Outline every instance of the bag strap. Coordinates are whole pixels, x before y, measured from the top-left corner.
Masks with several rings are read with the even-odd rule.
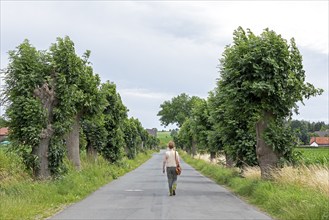
[[[179,166],[179,163],[176,157],[176,151],[177,153],[176,149],[174,153],[175,153],[175,158],[176,166]]]

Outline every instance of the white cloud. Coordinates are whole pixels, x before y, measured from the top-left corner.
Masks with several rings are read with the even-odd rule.
[[[132,98],[141,98],[157,100],[164,100],[171,99],[173,96],[173,94],[156,93],[146,89],[122,89],[119,91],[121,96]]]
[[[195,95],[206,98],[208,92],[215,87],[216,80],[219,76],[217,65],[225,46],[231,43],[233,31],[239,26],[250,29],[256,34],[260,34],[264,28],[268,27],[288,40],[293,36],[296,40],[297,46],[301,49],[304,59],[307,81],[328,91],[328,1],[168,1],[140,1],[134,2],[100,1],[1,1],[1,68],[5,67],[8,63],[6,51],[13,49],[26,38],[38,49],[46,49],[59,37],[69,36],[75,43],[77,52],[81,55],[87,49],[91,50],[91,59],[95,72],[99,74],[103,82],[109,80],[115,82],[124,102],[130,110],[131,116],[138,117],[144,125],[147,121],[147,127],[159,126],[157,114],[160,103],[184,92],[190,95]],[[325,105],[321,107],[310,109],[307,103],[307,108],[301,107],[301,114],[297,117],[308,117],[312,114],[319,118],[326,118],[328,114],[328,109]],[[310,99],[322,104],[329,97],[325,95]]]

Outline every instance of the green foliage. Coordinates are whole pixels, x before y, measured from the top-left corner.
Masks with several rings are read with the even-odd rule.
[[[158,138],[148,134],[147,137],[145,144],[146,144],[147,149],[153,149],[151,150],[158,149],[159,149],[160,142],[160,138],[159,140]],[[147,132],[146,129],[145,132]]]
[[[231,154],[242,148],[250,148],[249,154],[252,155],[252,143],[255,139],[255,133],[253,130],[258,122],[264,120],[265,113],[270,113],[273,118],[272,123],[267,135],[260,134],[261,138],[266,138],[266,143],[278,152],[278,155],[288,160],[291,156],[291,147],[288,145],[292,137],[282,122],[288,117],[292,115],[292,111],[298,112],[297,102],[315,95],[321,94],[323,90],[314,88],[314,86],[308,83],[304,83],[305,77],[305,71],[303,70],[302,57],[297,48],[294,39],[291,39],[290,44],[284,39],[273,31],[265,29],[260,36],[256,36],[249,30],[245,31],[240,27],[234,31],[233,43],[225,48],[222,59],[220,61],[220,73],[221,77],[218,81],[215,91],[215,96],[217,100],[212,99],[215,104],[210,105],[216,108],[212,110],[212,118],[218,131],[223,135],[222,142],[228,145],[225,149],[233,158],[237,156]],[[236,149],[232,148],[234,143],[227,143],[235,137],[235,142],[240,142],[239,146],[235,144]],[[250,157],[252,163],[255,158]]]
[[[182,125],[177,136],[174,140],[176,144],[176,146],[180,146],[180,148],[190,153],[192,153],[192,147],[194,139],[193,126],[194,121],[191,120],[191,118],[188,118]]]
[[[104,147],[106,145],[108,133],[105,127],[105,122],[104,115],[101,113],[93,115],[90,116],[84,117],[83,116],[82,125],[83,132],[86,138],[86,144],[88,148],[89,146],[98,151],[101,151]]]
[[[8,125],[8,122],[4,117],[0,116],[0,128],[5,127],[9,126]]]
[[[267,144],[269,144],[273,149],[275,151],[279,152],[281,156],[281,163],[290,163],[294,164],[298,161],[293,160],[295,159],[292,152],[294,147],[297,145],[296,140],[294,140],[294,136],[292,131],[291,131],[290,127],[288,127],[286,122],[282,121],[276,121],[278,122],[274,122],[270,123],[266,131],[265,132],[263,137]]]
[[[48,51],[38,51],[26,40],[14,50],[9,52],[9,63],[7,69],[4,70],[7,87],[5,93],[8,99],[9,106],[7,110],[7,114],[9,118],[10,138],[14,143],[14,146],[24,149],[19,149],[28,169],[39,169],[38,163],[46,157],[38,155],[42,139],[50,139],[49,147],[47,146],[49,158],[49,168],[53,174],[63,171],[62,160],[64,155],[65,145],[63,141],[65,135],[70,131],[74,119],[83,116],[90,118],[102,109],[102,96],[99,96],[98,88],[100,84],[100,80],[98,76],[93,74],[93,70],[88,61],[90,51],[86,51],[81,59],[75,52],[74,44],[68,36],[64,38],[57,38],[57,42],[53,44]]]
[[[127,114],[128,110],[123,104],[120,95],[117,93],[115,84],[108,81],[102,85],[101,90],[102,94],[104,94],[107,104],[103,111],[104,119],[104,124],[107,134],[104,147],[101,150],[102,155],[111,162],[114,162],[119,160],[123,157],[124,153],[125,140],[124,139],[123,126],[124,122],[127,118]]]
[[[141,132],[143,131],[142,125],[141,124],[138,119],[133,118],[129,118],[124,121],[123,126],[123,130],[125,143],[126,147],[125,152],[129,159],[134,159],[140,149],[139,146],[141,146],[142,142]]]
[[[51,172],[54,176],[59,176],[67,172],[67,168],[64,163],[64,158],[66,154],[65,144],[63,139],[58,136],[56,136],[52,138],[51,143],[50,142],[51,147],[49,150],[48,156],[49,158],[49,168]]]
[[[232,97],[228,96],[226,92],[219,85],[214,91],[210,93],[208,100],[209,100],[209,119],[212,124],[212,133],[213,142],[218,146],[217,149],[223,149],[227,157],[229,157],[236,166],[241,167],[246,165],[251,166],[258,164],[257,160],[255,147],[256,143],[254,130],[251,128],[248,120],[246,120],[246,115],[240,109],[238,113],[235,105],[241,105],[240,100],[232,100]]]
[[[38,51],[30,44],[28,40],[26,40],[15,49],[17,50],[9,51],[9,63],[7,69],[3,70],[5,74],[5,79],[7,86],[5,91],[5,95],[9,104],[7,111],[7,115],[10,119],[8,125],[10,128],[10,132],[9,136],[18,150],[24,158],[24,161],[28,169],[35,169],[37,168],[35,156],[30,156],[32,150],[38,148],[40,141],[40,133],[42,129],[46,124],[45,112],[42,107],[41,101],[35,95],[35,89],[41,86],[45,79],[45,77],[49,71],[49,65],[47,62],[48,56],[43,52]]]
[[[193,131],[196,141],[198,147],[198,151],[203,152],[210,152],[211,147],[209,145],[209,133],[212,129],[212,125],[209,120],[209,111],[208,104],[206,100],[200,99],[195,103],[193,108],[191,117],[195,123],[194,124]]]
[[[160,110],[157,115],[161,117],[160,118],[161,125],[167,126],[170,124],[175,124],[179,127],[181,127],[186,120],[191,116],[193,105],[201,99],[193,95],[192,97],[191,97],[184,93],[183,93],[175,97],[170,100],[172,101],[166,101],[162,104],[160,106],[161,110]]]
[[[294,39],[290,39],[290,45],[279,35],[274,32],[267,29],[259,36],[255,36],[249,29],[246,33],[240,26],[234,33],[234,40],[232,45],[226,47],[221,60],[221,79],[224,91],[229,91],[233,89],[228,95],[242,102],[240,106],[244,106],[242,112],[250,111],[252,114],[256,114],[256,119],[260,117],[263,111],[270,111],[279,118],[283,118],[291,115],[291,110],[298,111],[297,102],[315,95],[321,94],[323,90],[314,88],[314,86],[308,83],[304,83],[305,77],[305,71],[303,70],[302,57],[296,46]]]

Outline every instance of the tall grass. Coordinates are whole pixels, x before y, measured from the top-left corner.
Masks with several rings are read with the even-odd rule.
[[[303,165],[296,167],[288,166],[284,167],[278,172],[273,172],[273,176],[276,181],[285,184],[289,184],[295,186],[306,188],[310,188],[311,190],[315,190],[328,196],[329,198],[329,168],[325,166],[317,165],[313,165],[305,166],[307,165]],[[243,176],[250,179],[256,179],[260,180],[260,176],[261,176],[259,167],[248,167],[244,169]]]
[[[151,157],[151,151],[139,154],[134,160],[123,159],[119,164],[110,164],[100,157],[96,162],[92,162],[88,161],[85,155],[82,155],[81,164],[82,162],[82,170],[78,172],[71,165],[66,175],[54,180],[40,181],[35,181],[26,174],[19,162],[19,158],[13,154],[9,155],[5,155],[3,151],[0,151],[0,219],[42,219],[52,215],[66,206],[82,199],[103,185],[134,169]]]
[[[273,181],[269,181],[261,180],[260,177],[259,171],[255,169],[251,169],[251,172],[244,172],[244,176],[241,176],[240,172],[236,169],[228,169],[222,166],[211,164],[203,160],[195,159],[186,154],[181,153],[183,159],[202,173],[211,178],[218,183],[226,186],[232,191],[258,207],[276,219],[299,220],[322,220],[329,219],[329,196],[322,190],[325,188],[301,184],[297,178],[293,181],[290,171],[287,178],[282,179],[283,174],[277,176],[277,178]],[[300,172],[300,177],[304,175]],[[321,177],[320,179],[324,180],[326,179]],[[314,172],[314,170],[310,170],[309,171]]]

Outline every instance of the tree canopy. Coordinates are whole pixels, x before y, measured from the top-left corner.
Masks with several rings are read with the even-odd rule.
[[[51,175],[59,175],[66,170],[63,161],[66,155],[79,170],[80,164],[80,151],[86,149],[88,154],[96,156],[98,152],[110,162],[119,162],[125,155],[132,158],[147,147],[155,148],[158,142],[155,137],[151,137],[142,126],[138,119],[128,119],[127,114],[128,109],[124,106],[114,83],[107,82],[101,85],[100,77],[94,73],[89,61],[90,51],[86,51],[81,57],[76,54],[74,43],[68,36],[64,38],[57,38],[57,42],[50,46],[49,50],[39,51],[26,40],[15,49],[9,52],[9,63],[6,69],[1,70],[5,75],[6,87],[2,99],[7,102],[8,107],[6,112],[8,119],[8,125],[10,130],[9,137],[15,149],[20,153],[27,168],[38,178],[47,178]]]
[[[312,84],[305,82],[305,73],[302,63],[302,57],[293,38],[288,42],[273,31],[265,29],[258,37],[249,30],[246,31],[240,27],[234,31],[232,44],[226,46],[221,58],[219,68],[220,75],[215,89],[209,93],[208,100],[198,105],[190,105],[192,108],[186,108],[189,96],[185,94],[175,97],[170,101],[166,101],[159,107],[163,108],[157,115],[161,116],[160,121],[165,125],[176,123],[181,128],[176,138],[178,143],[193,146],[193,144],[199,145],[198,149],[202,149],[201,144],[209,149],[223,149],[226,155],[227,162],[231,161],[237,166],[254,165],[258,164],[261,168],[262,178],[270,178],[270,173],[272,169],[277,167],[281,161],[292,162],[292,148],[294,144],[294,137],[287,122],[291,119],[293,112],[298,113],[297,103],[316,95],[321,94],[323,90],[315,88]],[[210,142],[215,147],[209,146]]]
[[[157,115],[161,117],[160,118],[161,125],[167,126],[170,124],[175,124],[179,127],[181,127],[186,120],[190,117],[192,113],[192,109],[194,105],[201,98],[194,96],[190,97],[190,96],[184,93],[183,93],[175,97],[173,97],[170,101],[166,101],[162,104],[160,106],[161,110],[160,110]]]

